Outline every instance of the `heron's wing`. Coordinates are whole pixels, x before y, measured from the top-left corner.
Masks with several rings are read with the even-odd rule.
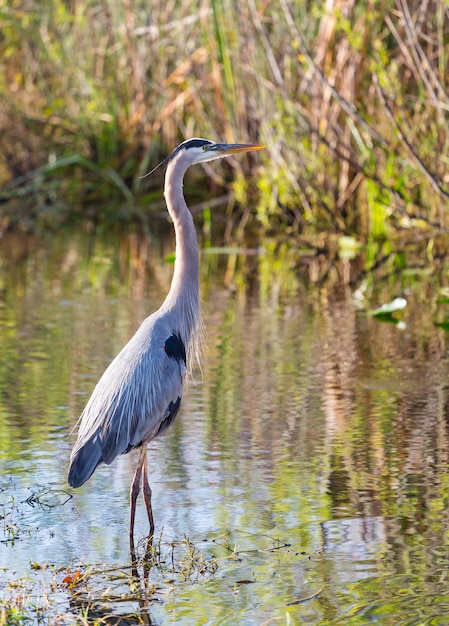
[[[104,418],[100,436],[103,460],[109,464],[116,456],[153,439],[166,429],[176,416],[181,400],[186,369],[185,359],[171,354],[174,343],[176,355],[183,344],[175,334],[171,334],[160,344],[149,352],[144,352],[131,368],[126,367],[126,381]]]
[[[87,449],[91,448],[93,461],[98,457],[85,482],[100,462],[111,463],[115,457],[161,434],[173,420],[179,408],[186,370],[186,357],[185,348],[180,338],[165,321],[151,316],[142,325],[137,332],[106,370],[95,388],[82,416],[78,439],[72,452],[71,461],[73,466],[77,457],[83,457],[83,464],[87,462]]]

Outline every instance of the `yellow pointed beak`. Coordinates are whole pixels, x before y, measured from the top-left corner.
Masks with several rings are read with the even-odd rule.
[[[228,154],[236,153],[241,152],[255,151],[263,149],[265,146],[261,144],[215,144],[209,148],[210,150]]]

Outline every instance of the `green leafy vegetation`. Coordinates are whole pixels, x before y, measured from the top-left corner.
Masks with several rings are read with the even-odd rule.
[[[71,220],[93,220],[97,222],[142,221],[161,209],[160,175],[148,180],[139,177],[181,140],[194,135],[238,141],[262,141],[267,150],[248,161],[232,162],[234,189],[240,208],[233,211],[233,224],[240,227],[245,204],[254,205],[262,231],[287,235],[301,233],[316,246],[317,233],[338,233],[356,237],[379,259],[384,241],[394,242],[404,234],[430,237],[433,232],[447,227],[446,207],[448,199],[446,150],[448,130],[447,71],[449,20],[447,4],[439,0],[423,10],[420,2],[355,3],[351,1],[304,4],[278,0],[260,5],[254,1],[212,0],[196,5],[179,0],[166,5],[150,5],[140,0],[118,3],[111,0],[43,3],[0,0],[0,135],[1,226],[52,227]],[[191,180],[202,175],[200,169],[189,176],[190,194],[200,202],[205,198]],[[229,184],[227,164],[216,174],[218,184],[225,189]]]

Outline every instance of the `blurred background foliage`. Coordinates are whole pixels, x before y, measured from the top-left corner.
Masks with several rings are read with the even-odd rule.
[[[374,260],[389,253],[393,241],[430,237],[447,228],[446,207],[449,195],[447,160],[448,105],[449,8],[446,1],[364,0],[328,0],[324,3],[277,0],[269,2],[222,0],[147,2],[140,0],[53,0],[43,3],[32,0],[0,0],[0,228],[52,227],[80,219],[98,223],[141,222],[164,211],[161,189],[163,171],[147,179],[139,178],[185,138],[203,135],[217,140],[265,143],[265,152],[212,169],[213,189],[197,184],[204,174],[199,167],[189,174],[186,188],[195,211],[204,209],[206,199],[214,194],[224,207],[231,233],[244,233],[251,211],[256,212],[261,233],[279,236],[300,235],[316,248],[327,246],[322,233],[355,238],[351,244],[367,244]]]

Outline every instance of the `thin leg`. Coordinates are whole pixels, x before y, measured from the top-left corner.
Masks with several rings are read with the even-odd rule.
[[[138,495],[140,491],[140,482],[142,471],[143,464],[146,462],[146,445],[142,446],[142,447],[139,459],[131,486],[130,491],[130,520],[129,533],[131,546],[131,550],[133,553],[134,545],[134,528],[136,507],[136,503]]]
[[[143,463],[143,475],[142,479],[143,489],[143,494],[150,526],[150,537],[154,536],[154,524],[152,508],[151,501],[151,496],[152,494],[148,479],[147,457],[146,450],[146,445],[145,448],[145,455]]]

